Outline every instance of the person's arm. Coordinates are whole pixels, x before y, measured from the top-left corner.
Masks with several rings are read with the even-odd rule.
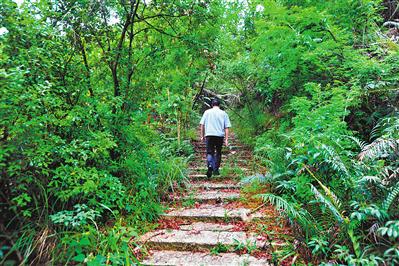
[[[225,119],[224,123],[225,131],[225,145],[228,146],[229,142],[228,144],[229,134],[229,129],[231,126],[230,120],[228,115],[229,114],[225,113]]]
[[[204,136],[205,126],[205,122],[207,114],[206,112],[205,112],[202,117],[200,123],[200,140],[203,141],[204,141]]]
[[[228,146],[229,142],[228,144],[229,134],[229,128],[225,128],[225,146]]]
[[[204,141],[204,128],[205,128],[204,124],[200,124],[200,140],[203,141]]]

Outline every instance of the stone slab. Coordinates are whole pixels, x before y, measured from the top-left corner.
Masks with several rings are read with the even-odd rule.
[[[152,249],[166,250],[195,251],[201,251],[208,250],[216,246],[221,245],[232,248],[240,243],[255,245],[259,248],[265,247],[265,240],[258,240],[254,234],[247,235],[246,232],[209,231],[205,231],[189,230],[191,231],[168,229],[162,229],[144,234],[139,242]]]
[[[182,225],[180,226],[180,230],[189,231],[193,230],[198,231],[231,231],[234,229],[234,225],[226,224],[211,223],[201,222],[194,222],[194,223],[187,225]]]
[[[240,144],[234,143],[228,143],[230,144],[226,147],[223,143],[223,149],[231,149],[242,148],[246,148],[246,146]],[[206,148],[206,145],[201,143],[201,144],[195,146],[200,147]]]
[[[188,170],[193,171],[201,171],[206,172],[207,170],[207,168],[203,166],[201,167],[202,166],[197,167],[199,166],[195,167],[192,167]],[[244,167],[240,167],[240,170],[245,171],[243,172],[250,171],[250,169]],[[223,171],[224,167],[220,167],[219,170],[222,171]]]
[[[232,163],[243,162],[247,163],[252,161],[256,159],[252,156],[240,156],[230,155],[224,156],[223,154],[221,161],[221,165],[225,164],[225,162]],[[202,165],[206,165],[207,161],[207,159],[205,155],[203,156],[197,156],[193,157],[193,161],[200,163]],[[245,165],[246,166],[249,164]],[[244,166],[243,164],[242,166]]]
[[[239,184],[235,183],[225,183],[207,182],[191,182],[189,186],[190,188],[194,188],[213,189],[239,189],[241,186]]]
[[[265,266],[272,265],[265,259],[258,259],[252,256],[248,255],[238,255],[234,253],[224,253],[217,255],[212,255],[208,253],[197,252],[175,251],[158,251],[154,250],[149,252],[153,254],[148,258],[142,262],[143,265],[164,266],[222,266],[240,266],[244,265],[253,266]]]
[[[241,160],[251,159],[254,157],[250,155],[238,154],[222,154],[222,161],[230,159],[243,159]],[[196,153],[195,157],[193,158],[198,159],[202,159],[206,160],[207,158],[206,154],[205,153],[201,154],[200,153]]]
[[[227,176],[222,176],[224,177],[218,176],[211,175],[213,176],[209,178],[205,175],[207,174],[197,173],[191,173],[193,174],[188,174],[188,177],[193,179],[196,180],[204,180],[219,179],[221,178],[226,179],[230,178],[231,179],[238,176],[238,174],[236,174],[232,173]],[[246,173],[242,174],[245,175],[245,174]]]
[[[183,199],[192,199],[199,202],[205,202],[214,201],[218,202],[223,201],[229,201],[239,199],[241,193],[237,192],[225,192],[217,190],[210,190],[208,191],[203,191],[196,193],[196,194],[183,197]]]
[[[207,177],[206,174],[189,174],[189,177],[192,178],[206,178]]]
[[[178,218],[194,220],[199,221],[223,221],[227,219],[244,221],[248,220],[248,216],[252,210],[244,208],[227,209],[222,206],[212,205],[203,205],[199,208],[179,209],[174,210],[162,215],[165,217],[174,218]]]

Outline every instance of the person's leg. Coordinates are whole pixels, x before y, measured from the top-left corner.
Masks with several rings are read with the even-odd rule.
[[[215,161],[214,157],[215,149],[215,141],[214,137],[210,136],[209,136],[207,137],[206,138],[206,148],[207,166],[207,176],[210,177],[211,177],[213,169],[215,168]]]
[[[222,151],[223,141],[223,137],[217,137],[217,139],[215,141],[215,147],[216,151],[215,158],[215,165],[214,170],[215,174],[219,174],[219,168],[221,163]]]

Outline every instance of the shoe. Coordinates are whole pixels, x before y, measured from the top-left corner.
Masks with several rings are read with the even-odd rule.
[[[209,179],[212,175],[213,169],[211,166],[208,166],[208,169],[206,175]]]
[[[217,169],[213,171],[213,175],[220,175],[220,173],[218,169]]]

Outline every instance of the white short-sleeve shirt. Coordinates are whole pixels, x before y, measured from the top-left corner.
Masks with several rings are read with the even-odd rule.
[[[205,126],[205,136],[215,136],[224,137],[225,134],[224,130],[227,128],[231,127],[231,125],[228,114],[224,111],[217,107],[213,107],[213,108],[206,110],[203,115],[201,119],[200,124]]]

